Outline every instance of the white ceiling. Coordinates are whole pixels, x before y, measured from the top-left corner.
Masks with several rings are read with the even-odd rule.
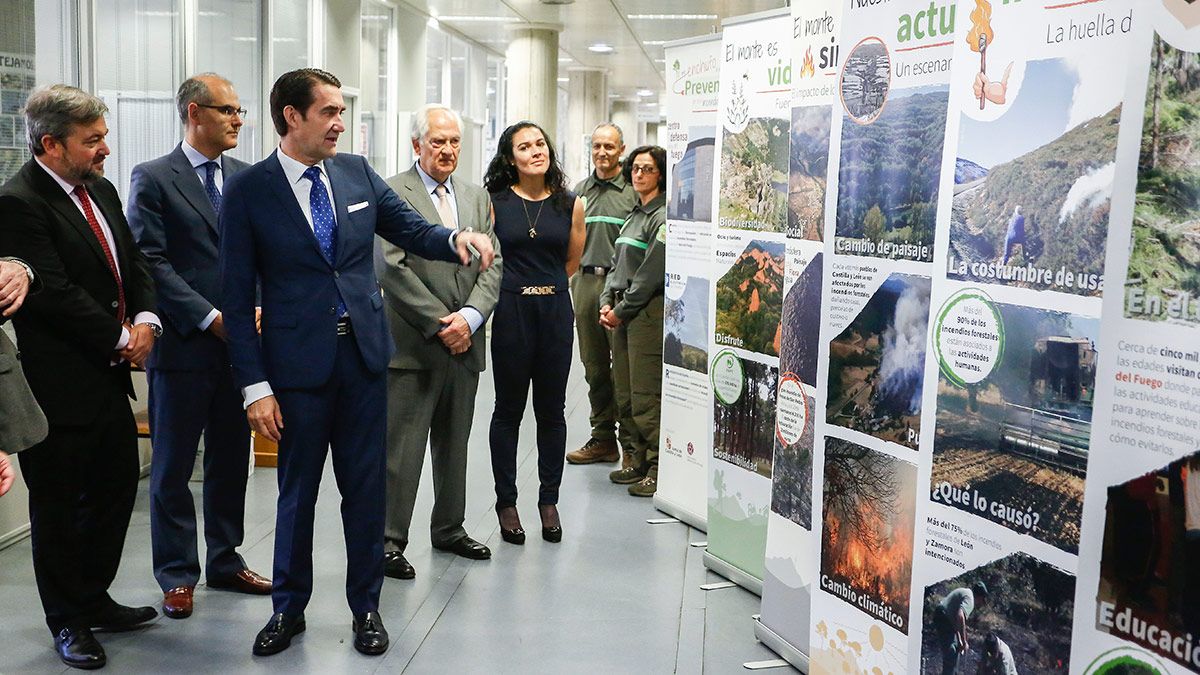
[[[600,67],[607,71],[610,97],[634,100],[638,90],[650,89],[655,95],[641,98],[643,105],[657,107],[660,93],[665,90],[662,42],[708,34],[718,30],[723,19],[787,6],[785,0],[574,0],[568,4],[547,4],[542,0],[400,0],[405,4],[438,19],[441,24],[501,54],[505,51],[509,38],[509,27],[527,23],[556,24],[563,26],[559,38],[559,79],[566,78],[571,67]],[[706,18],[683,19],[679,18],[662,19],[628,18],[644,14],[667,15],[706,15]],[[615,47],[611,54],[599,54],[587,49],[599,41]],[[454,19],[454,17],[473,17],[477,20]]]

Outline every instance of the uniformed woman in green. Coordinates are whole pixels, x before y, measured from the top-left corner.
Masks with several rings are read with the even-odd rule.
[[[625,179],[632,183],[639,199],[622,228],[616,243],[613,264],[600,299],[600,323],[612,332],[614,396],[620,425],[631,432],[632,448],[628,448],[622,468],[610,474],[610,479],[617,484],[628,484],[630,495],[648,497],[655,494],[658,467],[663,331],[663,305],[665,262],[665,150],[658,146],[642,146],[629,153],[624,166]]]

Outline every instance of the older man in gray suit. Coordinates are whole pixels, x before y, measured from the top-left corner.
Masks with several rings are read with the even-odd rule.
[[[416,571],[404,556],[427,440],[432,462],[435,501],[431,519],[432,546],[471,559],[490,559],[490,549],[469,537],[464,527],[467,449],[479,376],[485,367],[485,322],[497,302],[502,267],[498,243],[493,232],[490,199],[482,188],[451,176],[457,167],[462,131],[461,117],[449,107],[432,103],[414,112],[411,138],[418,160],[412,168],[388,180],[388,184],[430,223],[488,234],[497,253],[494,264],[482,273],[477,260],[467,267],[424,259],[385,242],[383,250],[386,266],[381,275],[390,327],[396,347],[388,372],[387,501],[385,540],[385,575],[401,579],[414,579]]]
[[[21,307],[27,294],[39,290],[40,282],[30,266],[15,258],[0,258],[0,413],[0,497],[9,490],[15,477],[15,471],[6,452],[14,453],[34,445],[45,438],[48,430],[47,421],[28,386],[19,362],[19,353],[3,329],[3,325]]]

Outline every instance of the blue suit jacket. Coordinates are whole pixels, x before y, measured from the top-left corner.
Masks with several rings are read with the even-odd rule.
[[[158,314],[164,321],[164,331],[147,360],[146,368],[210,372],[229,366],[225,344],[215,336],[199,330],[198,326],[214,308],[220,308],[220,283],[218,262],[219,218],[181,147],[177,146],[171,153],[133,168],[126,218],[148,262],[157,288]],[[249,164],[225,155],[220,162],[225,183]]]
[[[274,389],[322,387],[330,378],[336,354],[337,301],[339,291],[353,323],[355,339],[368,371],[381,374],[386,370],[392,348],[373,264],[374,234],[426,258],[449,261],[459,260],[448,242],[452,230],[429,224],[386,185],[361,156],[341,153],[323,163],[332,188],[337,229],[336,260],[326,259],[274,152],[268,158],[234,175],[225,185],[220,222],[222,230],[220,250],[222,302],[235,381],[239,389],[266,380]],[[262,333],[260,342],[254,323],[256,279],[261,285]]]

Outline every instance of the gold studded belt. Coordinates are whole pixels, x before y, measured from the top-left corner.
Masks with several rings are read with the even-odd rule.
[[[553,285],[543,285],[539,286],[521,286],[520,295],[534,295],[538,296],[545,295],[552,295],[556,293],[556,287]]]

